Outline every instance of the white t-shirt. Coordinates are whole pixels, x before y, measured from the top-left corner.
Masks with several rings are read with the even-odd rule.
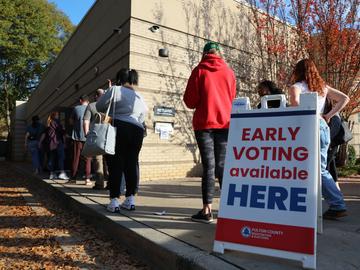
[[[318,93],[318,111],[322,114],[324,110],[326,98],[327,93],[327,89],[325,86],[325,94],[324,96],[320,96]],[[304,81],[300,82],[298,82],[293,85],[301,90],[301,94],[306,93],[311,93],[311,92],[306,82]]]

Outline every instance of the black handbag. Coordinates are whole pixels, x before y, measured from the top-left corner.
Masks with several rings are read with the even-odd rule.
[[[353,137],[352,133],[349,127],[349,123],[343,119],[337,114],[336,113],[330,120],[328,124],[330,129],[331,147],[333,147],[349,142]],[[330,100],[326,99],[325,107],[324,109],[324,113],[326,113],[330,111],[332,106]]]
[[[343,144],[349,142],[353,137],[352,133],[349,127],[349,123],[348,122],[341,119],[341,122],[340,127],[338,132],[335,136],[331,141],[331,146],[335,146]]]

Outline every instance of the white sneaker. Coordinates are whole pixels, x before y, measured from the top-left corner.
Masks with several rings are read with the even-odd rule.
[[[59,179],[64,180],[69,180],[69,178],[65,172],[61,172],[58,177]]]
[[[107,207],[107,211],[114,213],[115,212],[119,212],[119,208],[120,206],[117,198],[112,198],[110,202]]]
[[[135,198],[132,194],[131,196],[127,197],[126,198],[122,204],[121,203],[121,208],[127,210],[131,211],[135,210]]]
[[[85,181],[85,185],[88,186],[92,186],[93,184],[90,179],[86,179]]]
[[[50,172],[50,174],[49,179],[52,180],[56,178],[56,174],[54,172]]]

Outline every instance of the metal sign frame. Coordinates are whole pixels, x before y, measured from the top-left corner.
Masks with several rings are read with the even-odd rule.
[[[215,252],[224,253],[225,249],[235,250],[301,261],[305,268],[316,269],[316,231],[322,231],[322,227],[318,228],[318,210],[321,214],[321,190],[319,190],[319,126],[317,106],[317,94],[300,94],[300,105],[296,107],[287,107],[283,104],[278,108],[249,110],[246,98],[241,101],[235,100],[233,104],[225,164],[217,226],[214,247]],[[278,98],[283,103],[285,98]],[[260,148],[265,153],[259,154]],[[269,97],[269,101],[277,97]]]

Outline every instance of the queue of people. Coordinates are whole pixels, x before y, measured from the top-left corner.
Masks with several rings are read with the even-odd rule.
[[[203,49],[203,56],[199,64],[192,72],[187,85],[183,99],[188,108],[195,109],[193,119],[193,127],[200,152],[203,170],[202,183],[202,196],[203,202],[202,209],[190,218],[194,221],[210,224],[213,220],[211,209],[212,198],[214,191],[215,176],[218,180],[221,188],[225,157],[225,152],[227,141],[227,133],[230,121],[230,114],[235,88],[235,78],[232,72],[220,57],[218,43],[208,42]],[[291,79],[293,84],[289,90],[289,106],[299,106],[300,94],[308,92],[317,92],[320,115],[319,120],[320,124],[321,166],[322,193],[330,208],[322,216],[326,219],[336,219],[347,215],[346,207],[342,193],[336,185],[333,178],[327,169],[327,154],[330,143],[330,136],[328,124],[331,118],[342,110],[349,101],[348,97],[341,92],[329,86],[321,77],[314,63],[309,59],[303,59],[296,64]],[[274,82],[266,80],[259,83],[257,88],[259,96],[278,94],[282,94],[282,90],[277,87]],[[324,114],[324,106],[326,97],[335,103],[330,111]],[[271,107],[279,107],[279,102],[275,101],[267,105]]]
[[[75,107],[71,119],[73,126],[72,138],[73,142],[73,160],[70,180],[64,170],[64,152],[65,132],[58,119],[58,112],[52,112],[48,119],[46,128],[39,123],[39,118],[34,115],[32,124],[28,127],[25,139],[25,143],[32,155],[33,167],[35,174],[41,172],[41,149],[48,152],[48,167],[50,171],[50,179],[57,178],[67,180],[71,183],[79,177],[78,172],[79,162],[82,158],[85,163],[85,185],[92,185],[91,178],[91,158],[82,157],[81,152],[88,132],[92,123],[100,112],[104,114],[110,104],[110,116],[116,129],[116,140],[115,155],[95,156],[95,189],[104,189],[105,172],[104,168],[108,167],[108,175],[109,203],[106,209],[111,212],[117,212],[120,208],[131,211],[135,210],[135,195],[138,189],[139,181],[139,165],[138,160],[142,145],[145,131],[144,123],[148,108],[143,98],[136,89],[139,80],[137,71],[132,69],[121,69],[117,74],[114,87],[110,82],[108,91],[98,89],[95,94],[95,101],[90,104],[87,96],[81,96],[79,100],[80,104]],[[204,46],[202,59],[192,72],[185,90],[183,100],[187,107],[194,110],[193,121],[193,127],[202,162],[203,172],[201,183],[202,197],[202,208],[190,218],[194,221],[205,223],[213,222],[212,204],[215,188],[215,179],[217,178],[221,187],[224,168],[225,156],[232,103],[236,94],[236,81],[234,72],[225,62],[221,55],[219,43],[209,42]],[[289,106],[299,106],[300,94],[310,92],[316,92],[318,97],[320,132],[322,193],[330,208],[322,216],[328,219],[336,219],[347,215],[346,207],[343,196],[327,168],[327,157],[330,141],[328,122],[345,107],[349,100],[345,94],[329,86],[321,77],[314,63],[309,59],[303,59],[297,63],[291,77],[292,85],[289,89]],[[273,81],[265,80],[259,83],[257,89],[259,96],[284,93]],[[125,179],[126,190],[124,202],[120,203],[121,183]],[[335,104],[330,110],[324,112],[326,98]],[[279,101],[274,101],[267,105],[272,108],[280,106]],[[55,176],[55,159],[60,174]]]

